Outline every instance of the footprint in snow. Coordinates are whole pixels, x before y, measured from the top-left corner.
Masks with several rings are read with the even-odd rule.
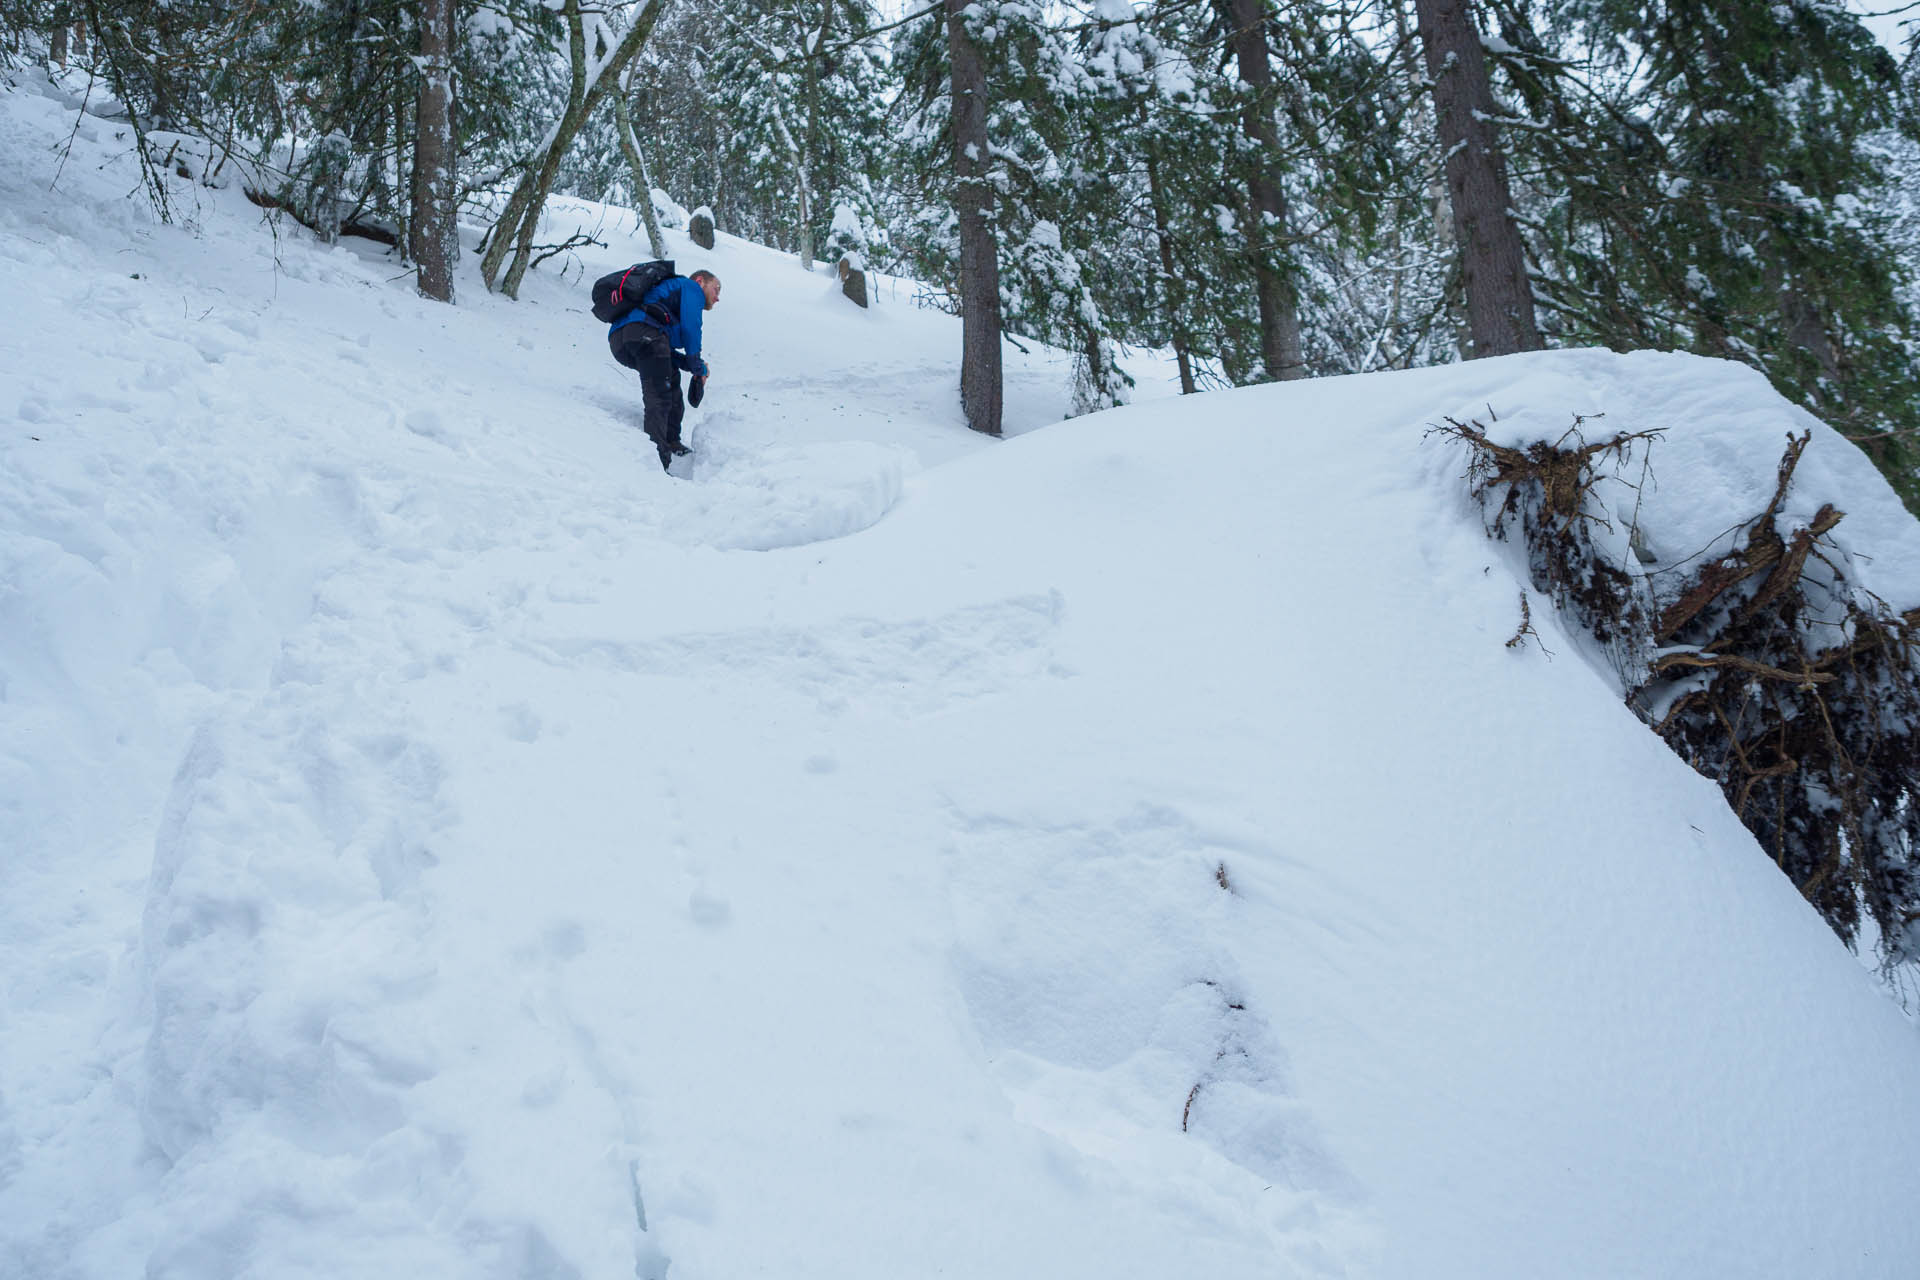
[[[730,923],[731,909],[726,900],[701,889],[695,889],[689,897],[689,914],[692,920],[703,928],[713,931],[721,929]]]

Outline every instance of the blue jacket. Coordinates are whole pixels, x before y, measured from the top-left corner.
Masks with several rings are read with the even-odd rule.
[[[706,367],[700,355],[702,339],[702,320],[706,304],[705,294],[699,283],[687,277],[673,277],[650,290],[643,299],[643,305],[609,326],[609,335],[630,323],[643,323],[665,331],[671,346],[684,352],[692,372],[704,377]],[[660,304],[671,314],[675,309],[673,295],[678,292],[678,321],[663,326],[646,312],[646,304]]]

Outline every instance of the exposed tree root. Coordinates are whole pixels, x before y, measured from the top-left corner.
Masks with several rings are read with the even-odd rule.
[[[1653,675],[1665,674],[1681,667],[1721,669],[1733,669],[1768,678],[1782,680],[1796,684],[1810,684],[1831,682],[1834,678],[1831,673],[1806,671],[1793,672],[1732,654],[1710,654],[1694,651],[1665,654],[1652,664]]]
[[[1771,502],[1736,532],[1731,549],[1700,564],[1675,583],[1598,544],[1591,531],[1615,528],[1593,489],[1607,466],[1617,476],[1636,442],[1656,439],[1658,431],[1628,432],[1591,445],[1581,437],[1579,418],[1565,437],[1522,450],[1493,444],[1481,424],[1452,421],[1435,430],[1469,448],[1472,492],[1490,516],[1489,535],[1524,542],[1533,585],[1601,644],[1622,680],[1629,704],[1684,760],[1719,784],[1736,813],[1782,870],[1850,946],[1859,944],[1862,924],[1871,920],[1883,966],[1920,961],[1920,608],[1900,613],[1849,580],[1850,554],[1827,537],[1845,514],[1827,503],[1806,523],[1783,529],[1783,507],[1811,432],[1789,437]]]
[[[1594,528],[1614,533],[1614,526],[1590,495],[1605,465],[1616,474],[1631,461],[1635,446],[1649,444],[1663,434],[1658,429],[1622,434],[1591,444],[1581,434],[1587,418],[1576,415],[1572,426],[1555,443],[1537,442],[1523,450],[1492,443],[1480,422],[1462,423],[1450,418],[1436,432],[1467,445],[1471,458],[1467,479],[1489,518],[1488,534],[1504,541],[1518,537],[1528,552],[1530,579],[1562,612],[1575,612],[1620,667],[1638,665],[1648,657],[1647,595],[1642,580],[1595,547]]]

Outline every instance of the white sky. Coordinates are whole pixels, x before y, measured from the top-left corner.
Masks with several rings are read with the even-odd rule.
[[[1904,52],[1905,39],[1913,31],[1913,24],[1920,21],[1920,0],[1849,0],[1850,7],[1862,14],[1864,23],[1885,44],[1897,54]],[[1902,11],[1893,13],[1887,11],[1896,9]]]

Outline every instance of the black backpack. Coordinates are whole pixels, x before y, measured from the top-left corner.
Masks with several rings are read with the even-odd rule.
[[[611,324],[641,306],[647,293],[665,281],[677,277],[673,260],[656,260],[611,273],[598,279],[592,287],[592,313],[598,321]]]

